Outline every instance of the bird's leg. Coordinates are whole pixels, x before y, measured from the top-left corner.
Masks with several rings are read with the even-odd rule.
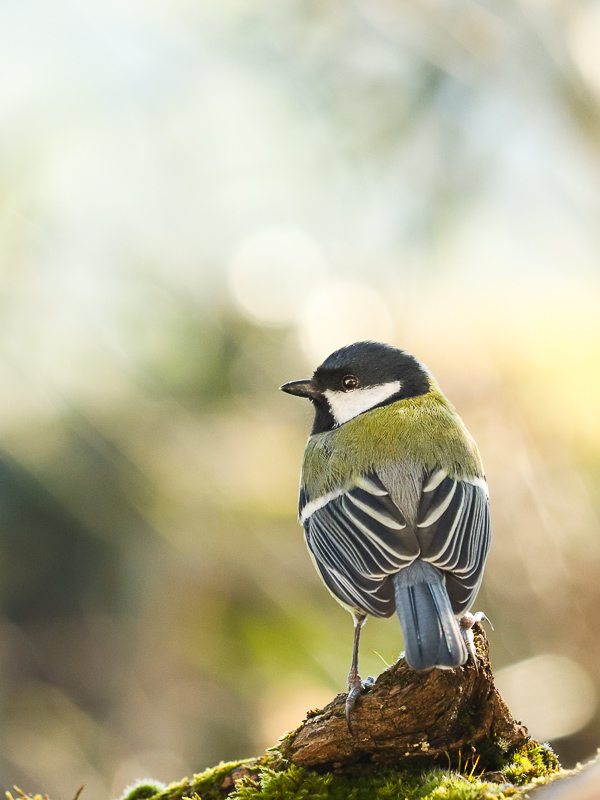
[[[476,670],[479,670],[474,641],[474,635],[472,629],[475,624],[485,620],[489,623],[493,631],[494,629],[492,624],[484,612],[477,612],[474,614],[467,612],[459,619],[459,627],[468,652],[473,660]]]
[[[362,613],[354,612],[354,638],[351,667],[348,677],[348,693],[346,701],[346,720],[350,734],[353,735],[351,720],[352,715],[357,699],[365,688],[372,684],[373,678],[368,678],[364,683],[358,672],[358,662],[359,644],[361,631],[368,615]]]

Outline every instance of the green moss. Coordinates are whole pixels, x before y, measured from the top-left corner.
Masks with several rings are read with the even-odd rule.
[[[504,739],[496,734],[488,738],[478,742],[474,747],[474,757],[478,759],[477,764],[479,768],[478,773],[483,769],[489,771],[503,770],[508,763],[512,761],[512,751]],[[454,766],[456,757],[454,757],[453,764]]]
[[[470,759],[458,769],[412,768],[408,770],[378,768],[372,765],[356,765],[354,774],[317,773],[284,762],[274,749],[262,758],[223,763],[194,776],[167,786],[157,781],[143,780],[125,790],[120,800],[248,800],[526,800],[531,789],[546,782],[571,774],[561,769],[557,759],[550,747],[532,740],[513,755],[502,771],[482,774],[479,763],[472,764]],[[48,800],[40,795],[28,795],[15,788],[18,800]],[[11,793],[6,792],[8,800],[16,800]],[[73,799],[78,800],[81,788]]]
[[[374,772],[370,775],[351,778],[330,773],[322,774],[314,773],[292,765],[284,771],[262,769],[258,782],[242,781],[230,796],[231,800],[510,800],[523,796],[523,790],[511,785],[494,783],[469,775],[439,770],[429,770],[419,774],[394,771]]]
[[[531,740],[513,755],[510,763],[504,770],[507,780],[516,785],[523,785],[537,778],[543,778],[561,769],[558,759],[548,744],[539,744],[536,740]]]
[[[222,800],[228,797],[232,800],[517,800],[524,797],[532,787],[565,774],[550,747],[531,741],[508,759],[500,743],[495,743],[497,761],[503,760],[503,770],[493,773],[483,773],[481,763],[471,758],[450,769],[412,767],[403,770],[362,765],[344,773],[320,773],[304,769],[284,761],[275,747],[262,759],[223,763],[202,773],[166,787],[147,780],[130,789],[122,800]],[[158,788],[155,793],[141,793],[154,787]]]
[[[191,780],[187,778],[169,785],[157,784],[159,790],[151,794],[145,794],[141,795],[136,793],[140,788],[150,787],[153,782],[147,781],[133,787],[129,793],[125,793],[119,800],[149,800],[183,800],[187,799],[198,800],[223,800],[234,787],[233,783],[230,777],[233,770],[247,766],[256,770],[258,762],[255,758],[230,762],[222,762],[217,766],[210,768],[199,774],[195,774]]]
[[[120,800],[147,800],[161,794],[166,788],[166,784],[153,780],[144,779],[138,781],[134,784],[126,788],[121,796]]]

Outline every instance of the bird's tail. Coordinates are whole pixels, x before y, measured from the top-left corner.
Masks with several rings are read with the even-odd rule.
[[[467,659],[467,650],[451,607],[443,576],[440,570],[428,563],[418,559],[394,576],[396,608],[404,639],[405,657],[408,664],[413,670],[426,670],[435,667],[450,669],[462,665]]]

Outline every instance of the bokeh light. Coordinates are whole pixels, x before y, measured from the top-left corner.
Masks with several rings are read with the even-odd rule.
[[[388,306],[382,296],[375,290],[365,284],[340,280],[322,284],[313,294],[302,311],[299,328],[300,341],[308,362],[318,364],[333,351],[349,343],[368,339],[376,341],[391,341],[394,337],[394,323]]]
[[[496,685],[516,718],[525,720],[531,735],[540,741],[555,740],[573,733],[584,727],[594,717],[597,701],[594,683],[586,671],[574,661],[564,656],[540,655],[501,670],[496,676]]]
[[[600,93],[600,60],[598,56],[600,45],[600,2],[591,2],[577,9],[570,20],[567,29],[567,42],[570,52],[584,79],[588,81],[591,87]]]
[[[327,279],[327,264],[325,256],[318,244],[302,231],[289,227],[263,230],[243,242],[235,256],[231,267],[230,280],[233,297],[241,311],[260,324],[286,325],[296,321],[304,303],[317,286]]]

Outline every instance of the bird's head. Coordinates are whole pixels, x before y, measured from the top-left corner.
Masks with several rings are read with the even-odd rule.
[[[311,379],[288,382],[280,387],[282,391],[311,400],[315,409],[315,422],[312,433],[317,433],[334,428],[367,411],[394,401],[427,393],[430,388],[430,376],[426,368],[411,355],[386,344],[368,341],[364,341],[343,347],[332,354],[316,369]]]

